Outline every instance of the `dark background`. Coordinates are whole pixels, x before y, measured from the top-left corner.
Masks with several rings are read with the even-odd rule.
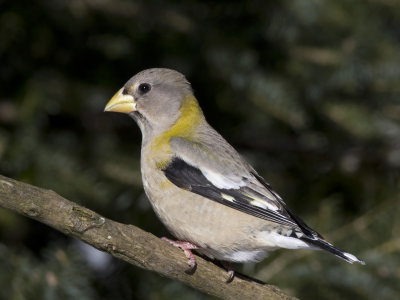
[[[400,257],[400,207],[400,6],[397,1],[253,1],[246,3],[227,1],[152,1],[70,0],[4,1],[0,5],[0,173],[56,192],[116,221],[134,224],[158,236],[169,235],[152,212],[141,185],[139,162],[141,134],[134,121],[122,114],[102,113],[106,102],[129,78],[142,69],[153,67],[169,67],[184,73],[190,81],[208,120],[272,185],[299,215],[331,241],[367,262],[367,266],[351,265],[324,252],[279,250],[261,263],[235,267],[245,273],[277,286],[289,293],[303,299],[394,299],[399,297]],[[125,264],[38,223],[5,210],[0,210],[0,299],[206,299],[210,298],[176,282]]]

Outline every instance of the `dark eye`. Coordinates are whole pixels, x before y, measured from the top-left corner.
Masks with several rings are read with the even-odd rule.
[[[139,85],[138,89],[139,91],[142,95],[150,91],[151,89],[151,85],[147,83],[143,83]]]

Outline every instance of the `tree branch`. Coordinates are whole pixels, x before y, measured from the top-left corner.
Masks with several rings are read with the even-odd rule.
[[[240,276],[236,276],[231,283],[226,283],[228,272],[212,263],[197,256],[197,268],[193,275],[185,272],[188,268],[187,260],[182,251],[161,240],[153,235],[134,226],[122,224],[105,218],[90,210],[66,199],[52,191],[43,189],[8,178],[0,175],[0,206],[36,220],[56,229],[69,236],[75,237],[100,250],[108,253],[131,264],[147,270],[154,271],[161,275],[181,282],[205,293],[227,299],[294,299],[273,286],[261,283],[253,279]]]

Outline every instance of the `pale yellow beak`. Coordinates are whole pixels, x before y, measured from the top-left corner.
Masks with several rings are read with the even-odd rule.
[[[116,112],[125,113],[127,114],[131,112],[136,111],[136,103],[134,97],[130,95],[125,95],[122,93],[124,89],[125,88],[121,88],[112,98],[107,104],[104,110],[106,112]]]

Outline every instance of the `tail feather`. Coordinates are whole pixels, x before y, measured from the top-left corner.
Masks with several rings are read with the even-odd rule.
[[[311,245],[329,252],[342,259],[350,263],[355,263],[353,262],[359,263],[363,265],[365,265],[364,261],[360,260],[355,256],[351,254],[341,250],[333,246],[333,245],[322,239],[316,238],[317,239],[312,239],[308,237],[306,237],[301,240]]]

